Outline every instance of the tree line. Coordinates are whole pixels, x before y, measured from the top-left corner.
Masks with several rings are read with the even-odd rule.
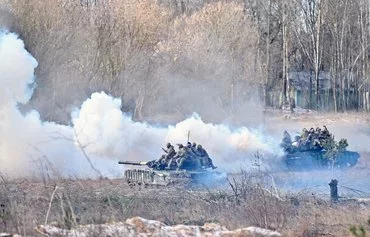
[[[294,88],[290,88],[292,79],[298,79],[291,76],[292,72],[307,72],[310,76],[308,85],[302,91],[307,97],[307,108],[320,110],[345,111],[351,110],[364,111],[369,111],[369,87],[368,83],[369,59],[369,2],[362,0],[357,1],[345,0],[294,0],[276,1],[272,0],[260,1],[244,0],[246,9],[251,13],[259,31],[260,42],[259,46],[263,52],[261,58],[265,73],[265,79],[264,88],[267,95],[276,87],[276,81],[282,81],[283,101],[288,100]],[[322,89],[320,74],[326,74],[329,85]],[[270,103],[267,97],[266,106]]]
[[[185,117],[195,111],[211,121],[224,120],[225,114],[235,118],[244,118],[246,110],[253,111],[259,106],[279,108],[286,103],[296,103],[297,95],[302,100],[305,108],[323,111],[370,111],[368,75],[369,29],[370,23],[369,2],[364,0],[207,0],[57,0],[53,1],[41,0],[18,1],[14,0],[0,0],[0,24],[20,34],[28,49],[40,63],[37,72],[37,87],[30,106],[38,109],[45,120],[68,121],[70,111],[93,92],[103,90],[116,97],[122,97],[122,110],[132,114],[135,119],[161,119]],[[307,75],[301,79],[295,75]]]

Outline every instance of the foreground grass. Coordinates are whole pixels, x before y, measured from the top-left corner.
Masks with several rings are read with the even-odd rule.
[[[318,236],[325,235],[346,236],[350,235],[349,226],[365,223],[370,213],[368,204],[354,201],[345,203],[334,204],[311,195],[303,194],[280,194],[274,189],[267,189],[263,183],[253,183],[251,177],[244,174],[229,178],[229,183],[217,188],[151,187],[146,188],[140,187],[131,188],[121,179],[113,180],[106,179],[96,180],[68,180],[64,179],[42,182],[25,180],[9,181],[3,179],[0,185],[0,231],[30,235],[34,234],[34,227],[40,224],[53,222],[58,225],[67,228],[80,224],[102,223],[120,221],[135,216],[158,220],[170,225],[177,224],[191,224],[202,225],[207,222],[217,222],[231,229],[249,226],[257,226],[280,231],[286,236]]]

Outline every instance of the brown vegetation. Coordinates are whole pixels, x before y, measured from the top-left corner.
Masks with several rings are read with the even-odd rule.
[[[250,226],[255,226],[277,230],[285,236],[319,236],[325,234],[330,234],[340,236],[349,235],[349,226],[360,223],[365,223],[366,217],[370,214],[367,204],[362,204],[355,202],[334,205],[316,196],[291,194],[280,195],[276,189],[269,190],[265,188],[266,183],[262,182],[261,176],[243,173],[229,177],[230,184],[223,187],[205,189],[205,185],[200,188],[195,187],[139,187],[131,188],[121,180],[110,180],[106,179],[96,180],[52,180],[41,182],[25,180],[13,181],[1,180],[0,201],[2,206],[0,230],[25,235],[33,234],[34,227],[41,224],[53,223],[64,228],[71,228],[83,224],[96,224],[118,222],[134,216],[140,216],[145,218],[158,220],[168,225],[182,224],[201,225],[212,222],[219,223],[230,229],[235,229]]]
[[[79,1],[49,1],[35,0],[24,2],[10,0],[8,7],[13,16],[13,23],[9,28],[19,33],[26,43],[26,47],[39,61],[37,76],[38,85],[31,104],[40,111],[43,117],[56,121],[67,121],[71,106],[77,106],[93,92],[103,90],[110,94],[123,99],[123,109],[133,114],[137,120],[160,113],[165,114],[178,114],[180,118],[196,111],[204,111],[206,117],[218,119],[223,119],[218,114],[231,111],[234,106],[246,104],[251,95],[247,94],[248,84],[258,84],[258,73],[254,73],[256,67],[254,58],[255,52],[256,33],[254,25],[244,13],[242,5],[232,2],[207,4],[188,15],[182,15],[166,3],[158,4],[153,1],[106,1],[93,4],[83,4]]]
[[[72,107],[77,106],[93,92],[103,90],[123,100],[123,110],[132,113],[136,119],[150,118],[159,114],[167,114],[182,118],[196,111],[209,120],[224,120],[224,113],[241,118],[250,106],[264,100],[266,106],[281,106],[280,94],[285,101],[293,95],[290,72],[311,72],[310,86],[303,86],[302,94],[308,108],[337,111],[356,110],[369,110],[369,99],[367,75],[369,69],[367,56],[368,47],[369,3],[365,1],[324,1],[314,0],[296,1],[253,0],[215,1],[198,0],[192,1],[111,0],[107,1],[53,1],[37,0],[25,1],[1,0],[0,5],[1,16],[0,24],[19,33],[26,43],[27,49],[36,57],[40,64],[37,71],[38,86],[32,100],[32,106],[38,109],[45,119],[67,122]],[[319,73],[328,73],[331,87],[319,92]]]

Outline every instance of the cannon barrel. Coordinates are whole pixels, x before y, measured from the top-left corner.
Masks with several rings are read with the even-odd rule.
[[[147,165],[148,162],[144,162],[142,161],[138,162],[128,161],[119,161],[118,164],[132,165],[143,166]]]

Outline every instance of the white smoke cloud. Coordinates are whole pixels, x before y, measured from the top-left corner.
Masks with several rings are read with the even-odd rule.
[[[148,160],[157,159],[162,152],[161,148],[166,142],[179,143],[186,143],[188,134],[190,130],[190,140],[202,144],[214,160],[215,164],[219,166],[232,167],[246,160],[250,154],[257,151],[272,153],[278,152],[277,143],[263,134],[261,129],[251,130],[245,127],[231,130],[228,126],[205,123],[197,114],[173,126],[165,127],[157,127],[147,124],[133,121],[130,116],[121,113],[121,101],[102,92],[93,94],[82,105],[80,109],[76,109],[72,114],[72,127],[41,121],[38,111],[32,111],[24,115],[18,110],[17,103],[27,103],[31,97],[34,78],[34,70],[37,66],[37,62],[24,48],[24,43],[13,33],[0,33],[0,40],[0,103],[0,172],[14,177],[38,175],[45,170],[46,166],[57,174],[64,176],[85,177],[93,177],[97,175],[81,149],[83,149],[93,165],[104,176],[111,176],[120,175],[122,167],[117,164],[116,160]]]
[[[277,144],[274,140],[268,139],[257,129],[252,131],[245,127],[232,130],[228,127],[224,125],[217,125],[209,123],[204,123],[200,117],[196,114],[189,118],[173,126],[165,127],[155,127],[145,123],[134,122],[128,115],[125,115],[120,111],[121,103],[120,99],[115,99],[101,91],[100,93],[93,93],[91,97],[82,104],[81,109],[73,113],[73,123],[79,143],[92,155],[106,158],[117,159],[149,160],[158,158],[162,152],[161,148],[167,142],[174,144],[180,143],[184,144],[187,142],[189,130],[190,132],[190,141],[200,143],[207,149],[214,159],[215,163],[228,164],[228,167],[234,166],[238,163],[242,162],[253,153],[258,151],[270,153],[275,153],[279,151]]]
[[[76,132],[76,138],[86,149],[88,153],[107,158],[112,158],[144,160],[157,158],[152,155],[158,153],[154,151],[159,149],[163,145],[166,129],[160,128],[156,128],[144,123],[134,122],[129,116],[125,115],[121,112],[121,101],[105,94],[103,91],[99,93],[93,93],[89,99],[84,102],[79,110],[75,111],[72,115],[74,128]]]
[[[5,34],[0,32],[0,73],[1,77],[0,98],[0,106],[5,106],[5,103],[14,102],[27,103],[32,94],[32,90],[30,86],[34,79],[33,72],[37,65],[37,61],[25,50],[23,41],[17,39],[17,36],[13,34]]]

